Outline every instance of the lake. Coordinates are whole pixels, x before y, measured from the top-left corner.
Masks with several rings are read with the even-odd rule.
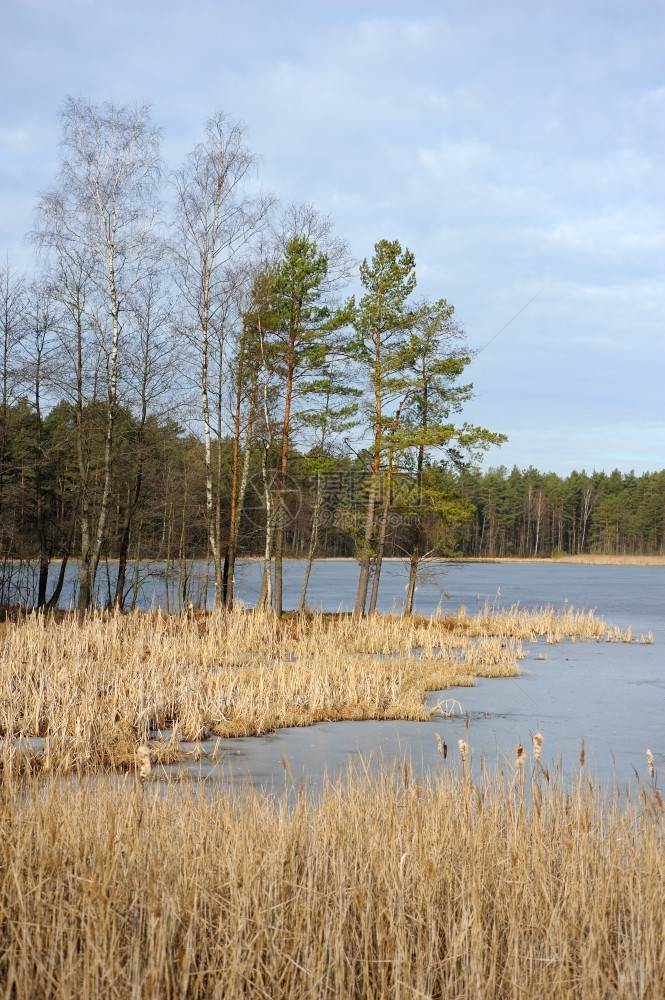
[[[554,645],[525,643],[520,678],[478,679],[474,688],[451,689],[429,697],[433,706],[441,697],[458,699],[463,713],[452,719],[437,718],[425,723],[401,722],[322,723],[308,728],[283,730],[263,737],[229,740],[218,746],[219,760],[189,767],[203,777],[279,789],[291,782],[319,783],[325,773],[332,777],[343,772],[351,761],[370,756],[388,763],[407,757],[418,775],[443,766],[459,767],[457,740],[468,740],[475,769],[482,763],[511,767],[518,741],[531,751],[531,734],[541,732],[545,738],[542,761],[549,768],[560,766],[567,775],[577,772],[581,739],[585,740],[585,768],[605,782],[634,780],[634,769],[644,778],[646,746],[653,750],[657,769],[665,766],[665,567],[551,563],[441,564],[431,566],[416,595],[417,612],[454,611],[462,604],[471,612],[482,609],[486,602],[498,608],[517,604],[529,608],[549,605],[590,610],[609,623],[632,628],[634,637],[651,632],[654,644],[630,644],[567,642]],[[349,610],[353,605],[357,575],[355,561],[327,560],[314,563],[308,597],[308,606],[325,610]],[[408,571],[401,562],[387,562],[381,578],[380,610],[401,610]],[[257,598],[261,564],[248,562],[237,567],[237,595],[250,606]],[[296,607],[302,579],[303,563],[285,563],[285,607]],[[436,748],[437,731],[449,747],[445,763]],[[213,740],[204,747],[210,753],[215,745]]]
[[[606,621],[641,632],[661,630],[661,636],[665,635],[665,566],[641,566],[551,563],[450,563],[439,561],[426,564],[415,594],[415,611],[422,614],[455,610],[462,604],[471,612],[482,609],[486,601],[492,606],[509,607],[515,603],[531,608],[550,604],[561,609],[568,603],[580,609],[595,609]],[[353,608],[359,568],[355,560],[330,559],[314,561],[307,596],[308,607],[328,611],[348,611]],[[406,593],[407,567],[403,561],[385,560],[383,566],[378,604],[380,612],[402,612]],[[164,563],[144,563],[141,568],[141,581],[137,604],[140,609],[165,608]],[[263,564],[258,560],[239,560],[236,567],[235,594],[240,602],[251,608],[257,601]],[[287,560],[284,564],[284,608],[298,607],[305,564],[303,560]],[[103,605],[114,591],[116,564],[100,565],[95,591],[97,602]],[[205,562],[194,562],[190,568],[190,591],[195,604],[203,604],[206,571]],[[75,606],[78,565],[68,564],[60,608]],[[209,584],[207,590],[207,607],[213,606],[214,588]],[[171,608],[179,606],[172,592],[170,602]],[[58,567],[56,563],[50,571],[54,578]]]
[[[407,757],[418,775],[443,766],[459,767],[458,738],[467,739],[475,769],[483,763],[511,768],[518,741],[531,751],[531,734],[540,731],[544,735],[543,764],[575,773],[581,741],[585,740],[586,768],[604,781],[630,782],[636,772],[645,777],[645,748],[650,747],[661,772],[665,764],[665,567],[552,563],[431,563],[426,567],[416,593],[417,613],[454,612],[462,603],[470,614],[488,605],[498,608],[519,604],[526,608],[546,606],[592,610],[608,623],[632,629],[634,637],[652,632],[653,644],[630,644],[566,642],[555,645],[525,643],[521,677],[500,679],[477,679],[476,686],[431,694],[432,706],[443,697],[458,699],[462,711],[453,719],[436,718],[429,722],[341,722],[284,730],[263,737],[226,740],[216,746],[217,758],[184,768],[208,781],[250,782],[256,786],[277,789],[302,780],[319,786],[325,773],[333,778],[355,760],[369,757],[389,763]],[[352,560],[317,560],[313,567],[307,601],[309,608],[349,611],[353,606],[359,566]],[[384,562],[378,610],[401,612],[404,602],[408,568],[401,561]],[[164,606],[164,564],[146,564],[141,570],[140,608]],[[236,593],[240,602],[252,607],[257,600],[262,567],[258,560],[239,561],[236,574]],[[284,563],[284,607],[297,608],[305,563],[296,560]],[[101,568],[96,596],[102,604],[114,582],[114,563]],[[201,598],[205,584],[205,563],[192,564],[192,596]],[[61,606],[73,606],[75,595],[77,565],[71,565]],[[445,763],[437,750],[436,733],[448,744],[449,754]],[[202,748],[211,755],[217,744],[210,740]]]

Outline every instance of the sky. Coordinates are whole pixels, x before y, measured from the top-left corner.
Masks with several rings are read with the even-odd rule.
[[[38,195],[53,185],[58,167],[59,117],[66,95],[127,103],[149,101],[164,132],[163,153],[168,167],[176,168],[202,136],[206,120],[220,108],[247,126],[250,148],[260,156],[260,182],[283,202],[306,201],[331,218],[358,260],[370,256],[378,239],[396,239],[416,255],[419,296],[448,299],[477,354],[467,371],[476,391],[462,418],[508,436],[508,443],[487,453],[483,467],[533,467],[565,476],[574,470],[640,472],[665,469],[665,4],[660,0],[456,0],[340,0],[326,4],[308,0],[98,0],[2,0],[0,84],[4,95],[0,120],[0,253],[20,269],[33,266],[26,236]]]

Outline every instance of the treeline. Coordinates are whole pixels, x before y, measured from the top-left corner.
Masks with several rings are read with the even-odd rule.
[[[466,470],[450,484],[459,496],[474,506],[472,518],[458,537],[459,554],[469,557],[527,557],[590,554],[621,555],[655,555],[664,553],[665,503],[665,471],[637,476],[633,473],[573,472],[564,479],[552,473],[543,474],[532,468],[522,471],[515,468],[509,473],[504,467],[484,472]]]
[[[136,569],[144,559],[163,560],[182,581],[179,603],[187,603],[187,563],[199,558],[209,560],[216,603],[231,607],[237,555],[261,555],[265,564],[260,602],[282,614],[282,566],[285,556],[346,555],[359,559],[355,615],[375,610],[383,557],[403,554],[411,565],[405,610],[411,611],[419,564],[427,556],[450,553],[539,555],[553,549],[587,551],[592,545],[662,547],[662,531],[615,530],[609,514],[601,536],[601,483],[595,477],[578,497],[529,471],[518,489],[511,474],[474,472],[483,453],[504,440],[501,434],[455,421],[473,390],[462,378],[473,355],[446,299],[417,299],[415,257],[396,240],[379,240],[358,269],[330,220],[306,204],[283,207],[259,189],[243,128],[219,111],[207,124],[203,138],[178,169],[167,173],[160,158],[160,134],[147,109],[67,99],[61,118],[60,168],[52,189],[39,196],[31,237],[37,254],[34,275],[17,275],[8,262],[0,271],[1,392],[0,418],[0,602],[16,600],[42,607],[57,604],[68,559],[78,560],[78,611],[92,606],[100,559],[118,560],[113,604],[126,609],[136,597]],[[16,563],[36,566],[30,597],[16,588]],[[306,602],[307,572],[300,605]]]
[[[650,555],[664,553],[665,471],[636,476],[632,473],[574,472],[565,478],[531,469],[452,469],[448,463],[430,462],[423,467],[420,495],[415,497],[415,470],[399,467],[379,484],[377,495],[382,517],[386,509],[384,556],[410,558],[414,529],[418,527],[421,557],[550,557],[585,554]],[[162,562],[184,581],[180,604],[187,604],[188,563],[210,557],[206,495],[205,443],[169,418],[148,417],[143,425],[128,409],[118,409],[112,457],[113,474],[103,558],[124,562],[125,572],[118,584],[119,604],[130,607],[138,568],[146,560]],[[5,591],[0,601],[10,599],[9,579],[17,564],[65,559],[80,552],[80,530],[75,407],[63,400],[39,422],[34,407],[26,398],[6,411],[7,438],[1,499]],[[371,452],[337,448],[289,452],[287,488],[281,493],[285,553],[286,557],[357,557],[364,533]],[[267,519],[264,482],[265,449],[260,441],[249,450],[243,503],[239,518],[237,555],[264,556]],[[88,502],[98,506],[102,490],[106,416],[103,406],[88,408],[84,414],[93,484]],[[212,446],[213,465],[220,470],[219,514],[222,537],[229,533],[232,502],[233,438],[226,436]],[[267,460],[270,491],[277,493],[278,452],[274,447]],[[42,603],[58,598],[57,573],[41,595]]]

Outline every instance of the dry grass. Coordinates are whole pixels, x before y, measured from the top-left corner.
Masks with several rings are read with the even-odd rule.
[[[509,563],[545,563],[550,564],[554,562],[568,564],[619,565],[660,566],[665,565],[665,554],[655,555],[623,555],[601,554],[584,554],[580,555],[563,554],[550,557],[535,558],[527,557],[483,557],[477,558],[471,557],[447,560],[453,562]]]
[[[665,566],[665,555],[592,555],[588,554],[586,555],[557,557],[556,561],[570,563],[614,565]]]
[[[345,719],[426,719],[425,692],[473,682],[473,676],[507,676],[517,674],[522,640],[544,636],[552,643],[565,637],[630,641],[630,634],[614,630],[589,614],[548,609],[531,613],[515,608],[496,613],[487,608],[480,614],[438,618],[374,616],[358,622],[347,616],[305,615],[278,620],[256,612],[213,613],[206,616],[169,616],[147,613],[91,615],[81,621],[69,614],[53,619],[31,614],[3,622],[0,633],[0,765],[6,776],[29,768],[60,774],[133,766],[137,747],[158,730],[173,729],[173,739],[151,743],[154,760],[164,762],[178,758],[178,739],[197,741],[209,736],[255,735],[282,727]],[[20,741],[28,737],[45,740],[39,751]]]
[[[140,786],[133,777],[75,782],[31,778],[14,790],[0,790],[0,981],[11,1000],[92,1000],[101,997],[196,1000],[247,997],[298,1000],[403,1000],[430,997],[482,1000],[661,1000],[665,994],[665,853],[662,801],[655,787],[640,787],[632,798],[613,796],[582,778],[573,789],[534,778],[528,798],[517,778],[460,776],[461,763],[440,758],[440,774],[427,783],[416,783],[407,765],[370,779],[361,774],[327,788],[318,800],[293,791],[289,798],[264,798],[248,790],[210,800],[198,789]]]
[[[544,637],[548,643],[557,643],[566,638],[598,641],[652,643],[652,635],[633,637],[631,628],[624,630],[606,623],[596,617],[593,611],[580,611],[569,605],[562,611],[557,611],[550,606],[529,611],[517,604],[508,609],[497,609],[485,603],[483,611],[469,618],[464,607],[460,607],[456,617],[456,623],[470,635],[504,637],[508,636],[522,640],[534,641]]]

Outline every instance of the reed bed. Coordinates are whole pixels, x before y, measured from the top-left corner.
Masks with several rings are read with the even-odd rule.
[[[461,773],[458,760],[442,759],[439,773],[426,782],[415,781],[408,765],[358,771],[314,797],[296,789],[272,799],[243,789],[212,799],[197,787],[166,788],[128,776],[69,781],[29,778],[17,788],[0,790],[0,983],[11,1000],[89,1000],[100,997],[195,1000],[248,997],[299,1000],[410,1000],[427,997],[485,1000],[661,1000],[665,993],[665,839],[663,803],[653,783],[630,794],[609,793],[582,776],[571,788],[526,766],[529,795],[515,776]]]
[[[518,563],[522,564],[535,563],[552,564],[553,562],[565,564],[616,565],[625,566],[629,565],[640,566],[665,566],[665,554],[645,555],[580,554],[572,554],[561,553],[545,557],[475,557],[451,558],[449,562],[472,563]]]
[[[595,619],[592,613],[510,610],[499,613],[488,609],[471,617],[462,608],[456,616],[408,619],[376,615],[358,622],[348,616],[300,615],[277,621],[272,615],[241,611],[182,616],[143,613],[48,617],[32,614],[3,622],[0,632],[0,766],[6,776],[31,768],[61,774],[132,766],[137,745],[150,743],[153,759],[165,763],[179,758],[179,740],[199,741],[211,736],[256,735],[282,727],[345,719],[427,719],[426,692],[473,683],[473,676],[511,676],[518,673],[522,639],[590,638],[629,642],[630,637]],[[155,738],[168,730],[170,738]]]
[[[557,556],[555,561],[560,562],[601,565],[628,565],[651,566],[661,566],[665,565],[665,553],[658,555],[609,555],[591,554],[568,556]]]
[[[511,637],[533,642],[544,637],[548,643],[556,643],[568,638],[575,640],[594,641],[651,643],[653,638],[651,633],[634,638],[630,627],[624,630],[609,624],[596,617],[593,610],[583,611],[568,605],[562,610],[557,610],[550,606],[528,610],[516,604],[507,609],[499,609],[486,603],[481,612],[469,616],[462,605],[456,614],[456,621],[459,628],[464,629],[469,636]]]

